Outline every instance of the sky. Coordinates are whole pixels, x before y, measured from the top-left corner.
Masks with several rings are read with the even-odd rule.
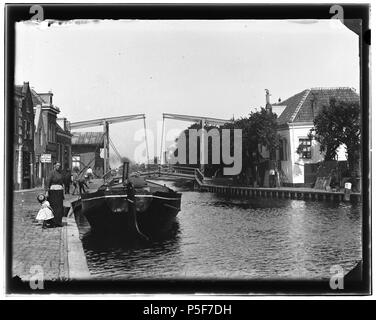
[[[311,20],[307,21],[291,20],[179,20],[121,20],[85,21],[81,20],[49,25],[45,22],[19,22],[16,27],[16,85],[28,81],[37,92],[53,91],[55,105],[61,109],[60,117],[65,117],[72,122],[107,117],[145,113],[150,156],[159,156],[163,112],[226,119],[244,117],[257,108],[265,105],[265,89],[269,89],[272,102],[277,102],[278,98],[285,99],[305,89],[313,87],[353,87],[359,93],[359,59],[358,36],[341,24],[340,20]],[[143,161],[139,151],[145,147],[142,137],[143,124],[142,120],[110,125],[110,137],[120,154],[137,161]],[[179,132],[192,123],[166,119],[169,145]],[[101,131],[100,126],[80,131]]]

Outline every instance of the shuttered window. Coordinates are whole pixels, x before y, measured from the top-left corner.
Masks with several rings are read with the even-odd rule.
[[[301,158],[306,159],[311,159],[312,154],[311,153],[311,140],[309,139],[299,139],[299,144],[301,147]]]

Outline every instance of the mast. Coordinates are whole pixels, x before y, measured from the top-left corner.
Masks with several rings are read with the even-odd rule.
[[[109,169],[109,125],[108,121],[104,121],[103,124],[103,128],[104,136],[103,134],[104,140],[104,173],[107,173]]]

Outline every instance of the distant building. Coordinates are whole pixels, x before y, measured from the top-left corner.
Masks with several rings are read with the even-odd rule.
[[[103,132],[72,132],[72,168],[77,167],[81,170],[83,170],[89,166],[93,169],[93,173],[98,176],[103,176],[104,164],[104,159],[100,156],[101,150],[104,146],[104,137]]]
[[[330,99],[334,97],[337,101],[350,102],[359,102],[359,96],[354,89],[343,87],[337,88],[313,88],[304,90],[285,100],[276,104],[271,105],[273,112],[277,112],[278,133],[281,137],[280,146],[275,155],[269,158],[275,159],[279,163],[281,171],[283,175],[283,184],[289,186],[300,186],[312,183],[312,178],[309,171],[304,169],[310,164],[317,163],[323,160],[323,156],[320,152],[318,142],[309,139],[308,134],[313,125],[313,120],[324,105],[329,106]],[[337,151],[337,161],[346,160],[346,152],[345,147],[341,146]],[[299,145],[303,146],[301,155],[296,152]]]
[[[14,88],[14,104],[15,112],[14,123],[15,127],[13,141],[14,149],[14,163],[13,180],[15,189],[26,189],[34,187],[34,117],[33,104],[31,92],[28,82],[24,82],[22,86],[17,84]]]

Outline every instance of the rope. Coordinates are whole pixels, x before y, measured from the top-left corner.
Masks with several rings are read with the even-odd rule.
[[[118,157],[121,162],[122,158],[120,154],[116,148],[112,140],[109,138],[110,145],[113,149],[113,150]]]
[[[145,140],[146,145],[147,159],[147,163],[148,165],[150,161],[149,154],[148,145],[147,136],[146,123],[145,116],[143,119],[144,124]]]

